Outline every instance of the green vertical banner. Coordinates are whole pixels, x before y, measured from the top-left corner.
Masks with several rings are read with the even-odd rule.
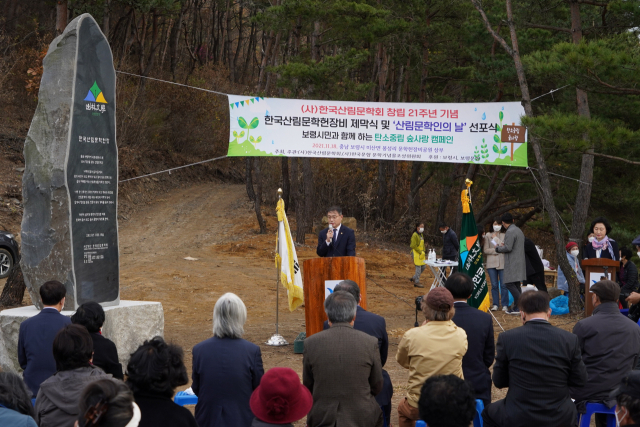
[[[490,302],[485,272],[483,265],[483,256],[480,236],[478,234],[477,228],[470,198],[470,192],[471,180],[466,180],[467,189],[462,191],[461,197],[463,212],[462,224],[460,236],[460,250],[459,271],[468,275],[472,278],[474,285],[474,289],[472,295],[467,301],[469,305],[483,311],[487,312],[490,306]]]

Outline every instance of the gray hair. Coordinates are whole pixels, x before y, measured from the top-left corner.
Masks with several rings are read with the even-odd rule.
[[[355,281],[349,280],[343,280],[335,286],[334,291],[346,291],[353,295],[358,304],[360,300],[360,289],[358,285]]]
[[[351,322],[355,317],[357,309],[357,303],[353,295],[348,292],[338,290],[330,294],[325,301],[324,304],[325,311],[329,320],[332,324],[337,323]]]
[[[244,325],[247,319],[247,312],[246,307],[242,300],[236,295],[232,293],[226,293],[219,298],[214,306],[213,315],[213,335],[219,338],[241,338],[244,333]]]

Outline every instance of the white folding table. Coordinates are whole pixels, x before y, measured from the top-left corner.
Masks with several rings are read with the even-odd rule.
[[[454,261],[443,260],[439,261],[426,261],[425,264],[429,266],[434,276],[434,280],[430,290],[440,286],[444,286],[446,281],[449,276],[453,271],[453,268],[458,266],[458,262]],[[447,267],[450,267],[449,274],[447,274]]]

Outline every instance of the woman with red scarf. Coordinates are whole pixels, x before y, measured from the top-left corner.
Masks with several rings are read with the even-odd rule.
[[[611,232],[612,228],[607,219],[603,217],[596,218],[591,224],[590,232],[594,234],[595,239],[586,245],[584,250],[583,259],[599,258],[603,258],[615,260],[619,260],[619,249],[616,241],[607,236]]]

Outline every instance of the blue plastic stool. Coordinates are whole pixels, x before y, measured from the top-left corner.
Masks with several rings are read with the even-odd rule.
[[[427,427],[426,422],[422,420],[417,420],[415,424],[415,427]]]
[[[620,309],[620,313],[625,316],[627,316],[629,311],[628,307],[627,309],[622,308],[624,309]]]
[[[181,406],[190,405],[194,405],[198,403],[198,397],[195,395],[191,395],[187,394],[183,391],[178,391],[180,392],[177,392],[174,398],[174,402],[179,405]]]
[[[483,410],[484,410],[484,405],[482,400],[478,399],[476,399],[476,414],[474,417],[473,422],[473,426],[476,427],[483,427],[483,420],[481,415]]]
[[[31,400],[32,402],[32,404],[35,408],[36,399],[37,398],[32,398]]]
[[[615,412],[616,407],[610,408],[603,404],[595,403],[586,403],[586,414],[578,414],[578,419],[579,427],[589,427],[592,416],[597,413],[607,414],[607,427],[616,427]]]

